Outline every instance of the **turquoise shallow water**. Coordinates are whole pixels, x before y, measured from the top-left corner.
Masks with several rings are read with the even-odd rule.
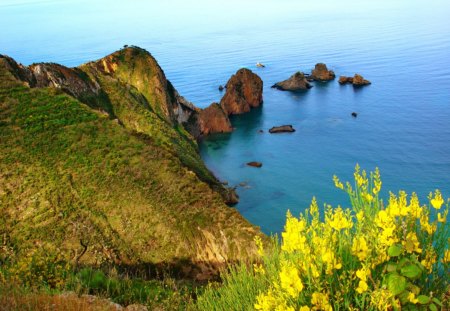
[[[356,163],[369,170],[379,166],[383,180],[383,196],[387,196],[387,189],[416,191],[422,199],[437,187],[450,197],[450,41],[449,2],[417,0],[407,1],[296,1],[292,0],[242,1],[190,1],[170,0],[163,2],[138,0],[128,3],[109,1],[19,1],[1,0],[0,5],[0,52],[11,56],[23,63],[50,61],[72,66],[103,56],[129,43],[146,48],[156,57],[166,74],[181,94],[203,108],[223,95],[216,89],[241,67],[247,67],[255,71],[264,80],[264,105],[251,113],[231,118],[236,129],[232,134],[212,136],[201,143],[201,153],[208,166],[220,178],[236,186],[242,201],[236,206],[246,218],[267,232],[279,232],[282,228],[287,208],[297,214],[308,206],[313,194],[321,203],[348,204],[345,196],[333,187],[332,177],[335,173],[344,180],[350,180]],[[316,62],[324,62],[339,75],[353,75],[356,71],[373,82],[371,86],[360,89],[340,85],[335,81],[328,83],[316,83],[309,92],[295,94],[273,90],[270,86],[299,70],[309,72]],[[271,126],[291,123],[297,130],[294,134],[271,135],[266,132]],[[247,161],[260,161],[264,166],[260,169],[245,167]],[[256,61],[268,65],[263,69],[256,69]],[[349,115],[354,111],[359,114],[355,120]]]

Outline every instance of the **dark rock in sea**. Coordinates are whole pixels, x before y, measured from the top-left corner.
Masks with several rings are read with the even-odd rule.
[[[219,91],[223,91],[224,89],[224,88],[221,84],[218,88]]]
[[[263,101],[262,93],[263,91],[263,82],[260,77],[252,72],[251,70],[243,68],[237,71],[229,80],[226,85],[226,92],[220,102],[220,104],[227,115],[236,114],[240,114],[251,111],[249,109],[258,107]]]
[[[224,198],[225,203],[230,206],[232,206],[238,203],[239,203],[239,197],[237,193],[236,192],[235,188],[227,188],[227,192],[225,197]]]
[[[311,88],[312,87],[307,80],[305,76],[302,72],[297,72],[288,79],[274,84],[271,88],[276,88],[280,90],[289,91],[296,91],[307,90]]]
[[[357,74],[355,74],[355,76],[353,78],[353,82],[352,82],[354,86],[362,86],[371,84],[372,83],[368,80],[364,79],[361,75]]]
[[[358,114],[356,112],[352,112],[351,115],[352,117],[356,118]]]
[[[343,85],[344,84],[348,84],[346,83],[352,84],[355,86],[363,86],[371,84],[371,82],[365,79],[360,75],[359,74],[355,74],[354,77],[352,77],[340,76],[339,80],[338,82]]]
[[[329,81],[334,79],[335,78],[335,74],[332,70],[328,70],[326,64],[322,63],[318,63],[312,71],[310,76],[312,80],[319,81]]]
[[[198,117],[198,123],[200,135],[207,135],[213,133],[222,133],[231,132],[233,129],[230,121],[227,115],[223,110],[221,106],[217,103],[212,103],[210,106],[200,111]]]
[[[295,129],[291,126],[293,125],[285,125],[281,126],[276,126],[269,129],[269,133],[278,133],[291,132],[295,132]]]
[[[255,167],[259,168],[262,167],[262,163],[261,162],[251,161],[253,162],[249,162],[248,161],[247,166]]]
[[[261,133],[259,134],[264,133],[264,131],[260,129],[259,131],[258,129],[258,133]]]

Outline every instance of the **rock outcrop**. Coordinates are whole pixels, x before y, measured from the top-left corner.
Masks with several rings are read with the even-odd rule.
[[[249,162],[245,165],[258,168],[262,167],[262,163],[261,162],[253,161],[251,162]]]
[[[312,80],[319,81],[329,81],[334,79],[335,78],[335,74],[332,70],[328,70],[326,64],[322,63],[318,63],[312,71],[310,77]]]
[[[287,91],[298,91],[307,90],[311,88],[312,87],[307,80],[305,76],[302,72],[296,72],[296,73],[292,75],[289,79],[276,83],[272,86],[272,88],[276,88],[280,90]]]
[[[269,129],[269,133],[278,133],[291,132],[295,132],[295,130],[292,125],[283,125],[281,126],[276,126]]]
[[[363,86],[371,84],[372,83],[368,80],[364,79],[361,75],[357,74],[355,74],[354,77],[340,76],[339,81],[338,81],[341,85],[348,84],[352,84],[355,86]]]
[[[200,111],[198,117],[199,134],[203,136],[203,135],[207,135],[213,133],[222,133],[231,132],[233,129],[230,121],[227,115],[223,110],[221,106],[217,103],[213,103],[208,107]]]
[[[251,108],[255,108],[261,105],[263,101],[262,90],[263,92],[263,82],[260,77],[248,69],[243,68],[237,71],[229,80],[226,85],[226,92],[220,102],[220,104],[227,115],[240,114],[250,111]]]

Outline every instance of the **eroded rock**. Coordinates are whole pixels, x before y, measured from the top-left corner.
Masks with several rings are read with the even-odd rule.
[[[272,86],[272,88],[276,88],[280,90],[287,91],[296,91],[307,90],[311,88],[312,87],[302,72],[296,72],[296,73],[292,75],[289,79],[276,83]]]
[[[260,77],[248,69],[243,68],[237,71],[229,80],[226,85],[226,92],[220,102],[220,104],[227,115],[236,114],[240,114],[251,111],[249,109],[258,107],[263,101],[262,93],[263,89],[263,82]]]
[[[292,125],[283,125],[281,126],[276,126],[269,129],[269,133],[278,133],[291,132],[295,132],[295,130]]]
[[[318,81],[329,81],[334,79],[335,78],[335,74],[332,70],[328,70],[326,64],[322,63],[318,63],[312,71],[310,76],[313,80]]]

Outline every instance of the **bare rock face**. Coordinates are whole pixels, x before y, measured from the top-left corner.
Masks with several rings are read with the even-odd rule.
[[[272,86],[272,88],[276,88],[280,90],[289,91],[296,91],[307,90],[311,88],[312,87],[307,80],[305,76],[302,72],[297,72],[288,79],[277,83]]]
[[[236,114],[240,114],[251,111],[249,109],[258,107],[263,101],[262,93],[263,89],[263,83],[260,77],[252,72],[251,70],[243,68],[237,71],[236,74],[231,77],[227,83],[226,88],[226,92],[220,102],[220,104],[227,115]]]
[[[276,126],[269,129],[269,133],[280,133],[291,132],[295,132],[295,130],[292,125],[283,125],[281,126]]]
[[[352,84],[355,86],[363,86],[371,84],[371,82],[365,79],[360,75],[359,74],[355,74],[354,77],[352,77],[340,76],[339,81],[339,83],[343,85],[346,84]]]
[[[335,78],[335,74],[332,70],[328,70],[326,64],[322,63],[318,63],[312,71],[310,76],[313,80],[320,81],[329,81],[334,79]]]
[[[218,103],[212,103],[210,106],[204,109],[199,112],[198,121],[200,135],[207,135],[213,133],[221,133],[230,132],[233,130],[229,119],[227,115],[222,108]]]

